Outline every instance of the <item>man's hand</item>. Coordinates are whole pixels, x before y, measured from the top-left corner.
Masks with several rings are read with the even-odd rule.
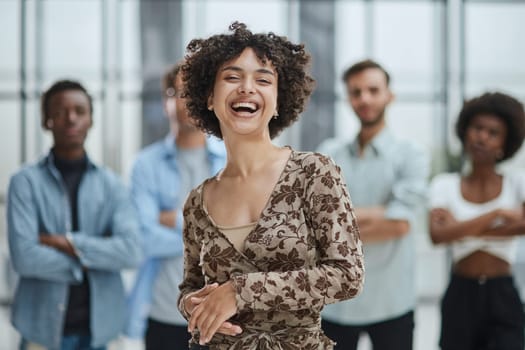
[[[225,333],[222,331],[237,331],[233,335],[239,334],[242,330],[237,326],[228,327],[229,322],[225,322],[237,313],[236,299],[236,295],[233,282],[229,281],[209,292],[209,295],[204,298],[192,297],[192,302],[196,305],[192,311],[188,327],[191,333],[194,329],[198,329],[200,333],[200,344],[203,345],[209,342],[216,332]]]
[[[74,249],[64,235],[60,235],[44,233],[39,234],[39,240],[41,244],[54,248],[60,251],[73,257],[77,257],[76,256]]]
[[[175,209],[170,211],[164,210],[166,211],[161,211],[159,215],[159,221],[161,225],[172,228],[175,228],[177,219],[177,212]]]

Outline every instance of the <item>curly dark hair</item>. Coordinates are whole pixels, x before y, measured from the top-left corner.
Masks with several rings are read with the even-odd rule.
[[[214,35],[206,39],[193,39],[187,46],[186,50],[185,63],[182,68],[185,89],[184,93],[188,100],[187,105],[191,116],[196,119],[200,128],[210,134],[222,138],[219,122],[213,111],[208,110],[208,99],[213,90],[217,71],[224,63],[239,56],[247,48],[253,49],[257,57],[264,63],[268,61],[276,68],[278,79],[278,97],[277,106],[279,117],[270,121],[269,126],[270,137],[273,138],[298,119],[314,87],[314,80],[306,70],[310,61],[310,56],[305,50],[303,44],[293,44],[285,37],[276,35],[272,32],[252,34],[244,23],[234,22],[228,27],[232,34],[224,34]]]
[[[503,93],[497,92],[492,92],[481,95],[465,102],[456,122],[456,133],[464,146],[466,131],[474,117],[481,114],[489,114],[494,115],[501,119],[505,124],[507,128],[507,136],[505,142],[503,157],[497,161],[502,161],[510,158],[520,149],[525,137],[525,113],[523,105],[516,99]]]
[[[83,92],[86,96],[88,98],[91,117],[93,114],[93,101],[91,96],[82,84],[76,81],[72,80],[58,80],[42,94],[41,99],[41,111],[42,115],[41,120],[41,124],[44,129],[47,129],[47,121],[50,117],[49,112],[49,102],[52,96],[56,94],[64,91],[75,90]]]

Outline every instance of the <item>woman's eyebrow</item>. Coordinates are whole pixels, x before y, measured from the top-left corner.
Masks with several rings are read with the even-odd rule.
[[[242,72],[243,70],[243,69],[237,66],[226,66],[220,71],[224,71],[231,70],[237,72]],[[266,74],[275,75],[273,71],[265,68],[259,68],[261,69],[257,69],[256,72]]]

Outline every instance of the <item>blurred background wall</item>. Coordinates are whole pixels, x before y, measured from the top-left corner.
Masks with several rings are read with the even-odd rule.
[[[320,1],[273,0],[0,0],[0,304],[5,312],[8,308],[13,284],[9,268],[5,224],[5,200],[9,176],[22,164],[39,158],[50,146],[51,138],[40,129],[39,95],[55,80],[65,78],[80,80],[94,96],[94,126],[88,140],[88,151],[93,159],[110,167],[127,179],[135,154],[140,148],[167,133],[167,126],[162,114],[160,78],[167,67],[183,57],[185,45],[193,38],[226,31],[228,25],[235,20],[243,21],[254,31],[271,31],[305,43],[313,58],[312,72],[317,81],[317,88],[301,120],[279,137],[278,142],[311,151],[326,137],[352,137],[358,131],[356,119],[347,103],[340,75],[352,62],[369,57],[381,62],[392,75],[392,87],[397,97],[388,112],[388,122],[398,135],[413,139],[422,144],[433,157],[433,173],[453,169],[460,147],[451,130],[463,100],[488,90],[502,90],[525,102],[525,25],[525,2],[518,0],[327,0]],[[436,302],[443,291],[447,277],[448,262],[446,250],[430,246],[425,222],[421,222],[421,231],[418,237],[418,293],[422,302]],[[518,281],[525,283],[525,246],[521,245],[517,268]],[[503,167],[525,167],[525,149],[515,159]]]

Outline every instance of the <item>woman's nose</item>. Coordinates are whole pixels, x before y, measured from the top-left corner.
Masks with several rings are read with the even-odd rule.
[[[489,137],[489,132],[487,130],[481,129],[479,130],[478,131],[476,135],[478,140],[479,141],[486,141]]]
[[[238,91],[239,93],[244,94],[253,94],[255,91],[255,87],[253,83],[250,79],[244,79],[239,86]]]

